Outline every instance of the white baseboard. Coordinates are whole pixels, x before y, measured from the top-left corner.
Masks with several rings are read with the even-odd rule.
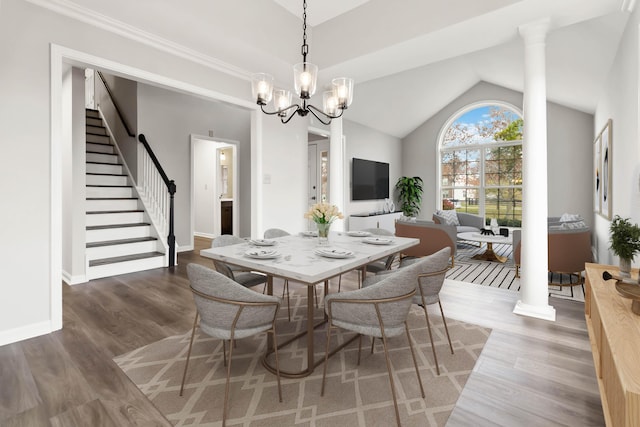
[[[73,285],[82,284],[88,282],[86,275],[76,275],[74,276],[63,270],[62,273],[62,280],[67,284],[71,286]]]
[[[194,236],[208,238],[214,239],[212,238],[217,237],[213,234],[200,232],[194,232]]]
[[[194,246],[192,245],[183,245],[185,246],[180,246],[176,251],[177,253],[182,252],[190,251],[194,250]]]
[[[0,346],[47,334],[53,332],[52,323],[48,320],[41,322],[4,331],[0,331]]]
[[[547,320],[555,322],[556,318],[556,313],[555,308],[549,305],[543,306],[532,305],[524,303],[520,300],[518,300],[514,308],[513,313],[515,314]]]

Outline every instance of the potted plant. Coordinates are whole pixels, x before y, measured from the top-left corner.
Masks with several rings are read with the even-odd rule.
[[[399,191],[399,197],[400,207],[404,215],[408,217],[416,217],[420,210],[423,191],[423,180],[419,177],[400,177],[394,187]]]
[[[640,252],[640,227],[636,224],[632,224],[628,218],[622,218],[616,214],[610,226],[610,248],[620,259],[620,275],[626,277],[630,277],[631,262],[637,253]]]

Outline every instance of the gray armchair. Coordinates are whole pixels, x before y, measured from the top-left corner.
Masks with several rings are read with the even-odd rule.
[[[336,294],[332,294],[325,297],[325,310],[328,316],[327,340],[321,394],[324,395],[331,331],[337,328],[341,328],[360,334],[359,340],[358,365],[360,361],[361,336],[366,335],[382,339],[397,422],[400,426],[400,420],[395,389],[387,345],[387,338],[400,335],[405,332],[408,340],[423,399],[425,395],[416,360],[412,342],[406,322],[416,289],[416,282],[420,267],[420,263],[396,271],[388,275],[378,283],[365,288]]]
[[[179,394],[182,396],[196,329],[199,320],[200,330],[211,337],[223,340],[223,360],[227,369],[223,410],[223,426],[225,426],[228,406],[233,344],[234,340],[248,337],[264,332],[273,333],[279,401],[282,402],[282,397],[276,335],[276,317],[280,304],[280,298],[273,296],[264,295],[248,290],[243,286],[217,272],[200,265],[191,263],[187,265],[187,271],[197,310],[193,325],[183,377]],[[225,341],[229,341],[229,359],[227,364]]]
[[[428,313],[427,309],[427,305],[438,303],[440,310],[451,353],[454,354],[451,340],[439,295],[445,280],[446,273],[449,268],[448,262],[450,255],[450,248],[444,248],[433,255],[418,259],[411,259],[401,264],[401,268],[417,263],[420,263],[420,271],[418,275],[417,284],[418,291],[414,297],[412,302],[421,306],[424,312],[436,368],[437,374],[440,375],[439,366]]]
[[[262,274],[249,271],[243,268],[228,264],[221,261],[213,260],[214,265],[217,271],[225,276],[246,287],[252,287],[264,283],[263,294],[266,288],[267,277]],[[211,247],[219,247],[245,243],[244,239],[230,235],[222,235],[213,239]]]

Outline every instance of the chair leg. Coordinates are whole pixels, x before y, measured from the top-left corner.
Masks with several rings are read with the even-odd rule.
[[[289,284],[288,279],[285,279],[283,289],[283,297],[284,299],[285,289],[286,291],[287,304],[288,314],[288,321],[291,322],[290,303]]]
[[[373,335],[371,338],[371,354],[375,353],[374,352],[375,337]]]
[[[196,314],[192,330],[186,362],[179,395],[182,396],[183,394],[184,385],[186,377],[186,375],[189,363],[191,351],[192,351],[192,346],[194,338],[197,321],[200,313],[196,313]]]
[[[438,301],[445,329],[446,334],[448,339],[451,352],[451,354],[454,354],[454,352],[447,325],[442,306],[441,301]]]
[[[222,340],[223,346],[223,366],[227,367],[226,349],[226,340]]]
[[[227,374],[225,386],[225,393],[223,407],[223,415],[222,426],[225,427],[226,425],[226,421],[228,406],[228,399],[230,380],[230,374],[231,370],[232,360],[233,345],[229,345],[229,361],[227,367]],[[233,342],[233,333],[230,340]]]
[[[317,291],[317,287],[314,285],[313,284],[314,289],[315,305],[316,309],[319,308],[318,301]]]
[[[327,368],[329,351],[330,341],[331,330],[332,328],[330,324],[329,324],[327,328],[327,337],[326,344],[325,357],[323,370],[323,374],[321,390],[321,398],[324,394],[325,384]]]
[[[342,273],[339,277],[338,292],[342,291],[341,290],[341,285]]]
[[[417,363],[413,346],[412,341],[406,321],[405,322],[405,329],[410,348],[411,354],[413,359],[414,365],[416,372],[417,378],[420,386],[422,398],[425,398],[425,394],[419,370],[417,366]]]
[[[382,338],[385,357],[387,367],[390,383],[391,391],[394,403],[394,407],[396,416],[397,424],[399,427],[401,426],[399,412],[395,390],[395,387],[392,374],[391,367],[387,346],[386,336],[384,334],[384,330],[382,330]]]
[[[358,356],[357,363],[358,367],[360,365],[362,342],[362,334],[359,334],[358,341]]]
[[[423,309],[425,316],[428,328],[429,335],[432,348],[432,350],[436,367],[437,375],[440,375],[439,366],[438,364],[436,351],[433,339],[431,327],[426,305],[423,305]]]
[[[278,390],[279,398],[279,402],[283,402],[282,396],[281,383],[280,378],[279,361],[277,341],[277,337],[276,333],[275,322],[274,322],[272,331],[273,335],[273,340],[275,357],[276,361],[276,371]]]

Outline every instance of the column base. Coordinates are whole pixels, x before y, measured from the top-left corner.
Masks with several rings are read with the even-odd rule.
[[[554,321],[556,320],[556,312],[553,306],[548,305],[544,306],[531,305],[524,303],[519,299],[514,308],[513,313],[520,315],[537,318],[545,320]]]

